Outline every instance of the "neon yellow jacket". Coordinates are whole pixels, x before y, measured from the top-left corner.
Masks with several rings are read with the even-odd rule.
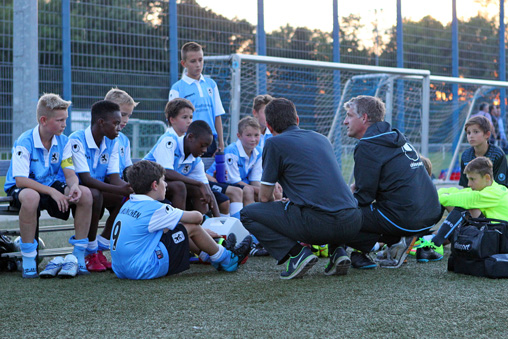
[[[492,218],[504,220],[508,220],[508,189],[504,186],[494,182],[491,186],[486,187],[480,191],[474,191],[470,188],[459,189],[454,187],[446,188],[442,188],[438,190],[439,202],[444,206],[461,207],[467,209],[480,209],[484,216],[488,218]]]

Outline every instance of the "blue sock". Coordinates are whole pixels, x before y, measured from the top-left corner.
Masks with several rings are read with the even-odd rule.
[[[79,239],[75,239],[75,236],[73,236],[69,239],[69,243],[74,246],[74,249],[72,254],[78,259],[78,264],[80,269],[85,268],[86,270],[85,257],[85,252],[87,248],[88,244],[88,238]]]
[[[238,218],[236,219],[240,220],[240,211],[237,212],[233,214],[231,214],[231,217]]]
[[[224,250],[224,252],[222,256],[221,257],[218,262],[226,266],[229,265],[229,264],[231,260],[231,251],[228,250]]]
[[[257,238],[253,235],[251,234],[252,239],[252,243],[254,244],[258,244],[259,242]]]
[[[20,240],[20,247],[22,256],[23,276],[37,276],[37,265],[36,261],[37,251],[38,242],[34,239],[33,243],[24,243]]]
[[[94,241],[89,241],[86,250],[86,255],[94,254],[97,253],[98,249],[98,242],[96,238]]]

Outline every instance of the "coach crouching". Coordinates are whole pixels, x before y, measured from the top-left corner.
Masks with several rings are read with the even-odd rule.
[[[362,223],[362,214],[353,195],[344,181],[330,143],[324,136],[313,131],[298,129],[299,119],[294,104],[289,100],[280,98],[272,100],[265,108],[267,126],[274,137],[267,140],[263,150],[263,171],[260,192],[260,202],[245,207],[241,212],[241,220],[244,225],[280,264],[288,261],[286,268],[280,275],[281,279],[298,278],[305,274],[318,260],[309,248],[301,246],[299,241],[311,244],[331,244],[335,249],[325,269],[325,275],[346,275],[351,262],[342,246],[337,246],[353,239],[359,231]],[[278,181],[289,199],[274,201],[273,191]]]

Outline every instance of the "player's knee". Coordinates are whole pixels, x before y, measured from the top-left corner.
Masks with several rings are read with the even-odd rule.
[[[103,197],[102,192],[94,188],[90,188],[90,190],[92,198],[93,204],[92,202],[92,207],[94,211],[100,211],[102,207],[103,203]]]
[[[185,183],[184,183],[180,181],[171,181],[173,182],[168,182],[167,191],[169,193],[174,196],[183,196],[187,194],[187,189]]]
[[[89,188],[85,186],[80,185],[79,188],[81,191],[81,197],[76,205],[80,208],[84,208],[91,209],[93,205],[93,197],[91,192]]]
[[[40,194],[36,191],[32,189],[26,188],[25,187],[19,194],[18,198],[21,204],[23,209],[26,211],[36,211],[38,208],[40,200]]]
[[[229,186],[226,192],[229,197],[231,200],[231,202],[241,202],[243,197],[243,192],[241,188],[232,186]]]
[[[230,210],[230,201],[228,200],[225,201],[219,204],[219,209],[220,213],[224,214],[228,214]]]

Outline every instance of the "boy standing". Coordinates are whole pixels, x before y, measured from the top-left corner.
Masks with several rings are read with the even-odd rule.
[[[117,138],[120,131],[121,117],[119,104],[105,100],[96,102],[91,109],[91,126],[83,130],[76,131],[69,137],[72,148],[72,156],[76,171],[82,184],[90,188],[93,198],[92,218],[88,236],[89,240],[86,259],[88,271],[102,272],[111,267],[111,264],[101,252],[109,249],[109,239],[114,220],[122,204],[124,197],[129,195],[132,191],[129,184],[122,180],[119,173],[119,156]],[[106,207],[110,213],[102,235],[96,236],[99,221],[104,211]]]
[[[62,134],[66,126],[70,101],[65,101],[55,94],[45,94],[39,100],[37,107],[37,115],[38,125],[34,128],[23,133],[14,144],[11,163],[7,175],[4,189],[8,195],[14,198],[11,204],[19,209],[19,223],[21,239],[20,244],[23,262],[23,278],[34,278],[38,276],[36,259],[38,242],[34,240],[37,223],[37,212],[38,208],[47,210],[52,217],[67,220],[69,216],[69,204],[77,205],[74,214],[75,235],[68,240],[74,247],[73,255],[78,259],[78,267],[67,267],[63,272],[72,276],[77,274],[88,274],[85,264],[85,250],[88,244],[87,236],[90,225],[92,200],[92,196],[88,188],[80,185],[73,166],[70,143],[67,136]],[[73,266],[64,261],[62,266]]]
[[[240,185],[243,189],[243,205],[246,206],[260,200],[258,198],[262,169],[262,151],[259,145],[261,127],[257,120],[252,117],[246,117],[241,119],[238,125],[238,140],[225,149],[225,161],[227,173],[227,182],[231,184]],[[207,174],[212,175],[215,171],[216,165],[215,163],[208,169]]]
[[[440,202],[450,213],[440,227],[436,235],[431,240],[436,246],[440,246],[452,233],[457,226],[463,222],[462,212],[468,209],[472,216],[476,218],[482,215],[488,218],[492,218],[504,220],[508,220],[508,189],[504,186],[497,183],[493,180],[493,164],[487,157],[478,157],[469,162],[464,170],[464,172],[468,179],[468,184],[469,188],[459,189],[452,187],[439,189],[438,193]]]
[[[203,213],[207,213],[209,209],[212,209],[213,215],[218,217],[219,215],[217,204],[208,184],[204,169],[204,165],[200,157],[206,151],[213,139],[213,134],[208,124],[204,121],[198,120],[190,124],[186,134],[179,137],[173,133],[169,131],[162,135],[144,159],[156,162],[162,165],[166,170],[165,176],[167,181],[179,181],[184,183],[189,197],[192,201],[195,209]]]
[[[188,42],[181,48],[181,65],[188,71],[182,75],[182,79],[173,84],[169,96],[169,101],[179,97],[187,99],[193,103],[195,109],[193,121],[200,120],[207,122],[211,129],[213,134],[213,141],[204,156],[209,157],[213,156],[217,148],[217,141],[219,150],[224,150],[224,145],[222,121],[221,115],[225,113],[220,97],[217,85],[213,79],[203,77],[202,73],[204,65],[203,60],[203,51],[201,46],[195,42]]]
[[[200,225],[202,218],[202,214],[196,211],[187,212],[159,202],[165,198],[166,184],[164,176],[166,170],[160,165],[150,161],[142,160],[133,165],[128,171],[127,175],[135,192],[122,208],[116,219],[111,240],[111,252],[114,272],[119,278],[138,279],[151,279],[179,273],[189,268],[189,249],[200,254],[202,258],[209,258],[213,266],[218,270],[229,272],[236,271],[240,262],[246,257],[250,248],[251,238],[247,237],[233,250],[227,249],[216,243]]]
[[[491,135],[491,125],[488,119],[483,116],[476,116],[471,118],[466,122],[465,127],[468,142],[472,147],[465,150],[461,157],[461,174],[459,182],[460,187],[468,187],[468,181],[464,170],[468,163],[477,157],[484,156],[490,159],[493,164],[493,180],[502,185],[508,186],[508,167],[505,154],[502,149],[495,145],[488,143]]]

